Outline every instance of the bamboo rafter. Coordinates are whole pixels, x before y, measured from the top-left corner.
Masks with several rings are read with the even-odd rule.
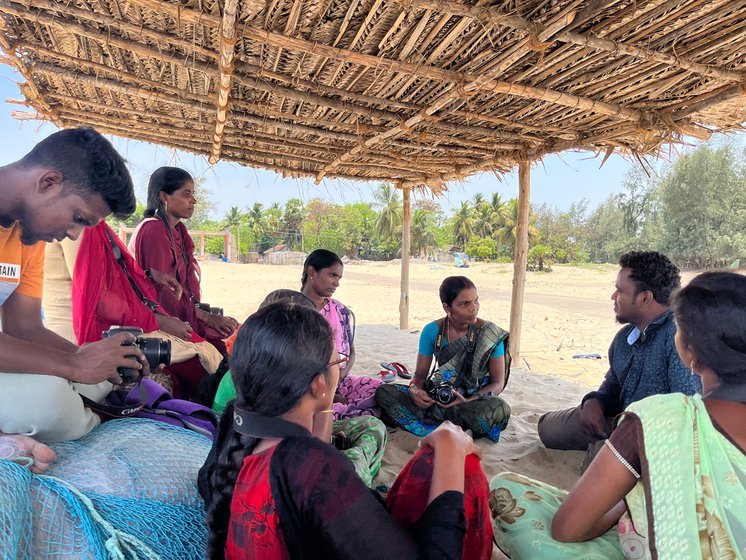
[[[219,86],[217,105],[217,112],[215,120],[215,128],[209,161],[212,165],[219,160],[223,138],[223,134],[227,119],[233,69],[234,50],[236,42],[235,25],[238,6],[238,0],[226,0],[223,10],[223,17],[220,28],[220,33]]]

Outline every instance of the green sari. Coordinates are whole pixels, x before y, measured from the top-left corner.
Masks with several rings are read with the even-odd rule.
[[[638,417],[643,431],[642,478],[626,497],[627,510],[616,528],[591,541],[580,543],[561,543],[552,539],[550,534],[552,518],[567,492],[512,473],[504,473],[492,478],[490,499],[496,543],[513,559],[604,559],[713,560],[717,559],[742,560],[746,557],[746,455],[715,428],[699,395],[666,394],[650,397],[630,405],[625,413]]]

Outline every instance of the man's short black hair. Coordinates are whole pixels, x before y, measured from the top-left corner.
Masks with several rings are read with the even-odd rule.
[[[637,293],[648,290],[652,292],[655,301],[662,305],[669,306],[672,292],[679,288],[681,280],[679,269],[663,254],[653,251],[633,251],[622,255],[619,260],[619,266],[631,269],[630,276],[637,286]]]
[[[25,167],[40,166],[57,170],[62,174],[64,186],[71,189],[84,198],[96,193],[102,197],[113,214],[122,220],[135,212],[136,202],[132,180],[124,160],[107,139],[91,127],[80,127],[56,132],[38,143],[19,163]]]

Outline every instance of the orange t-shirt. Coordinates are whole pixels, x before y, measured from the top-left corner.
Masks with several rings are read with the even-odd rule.
[[[0,227],[0,306],[16,291],[21,294],[41,299],[43,287],[43,271],[45,242],[39,242],[30,246],[21,244],[20,228],[17,222],[9,228]]]

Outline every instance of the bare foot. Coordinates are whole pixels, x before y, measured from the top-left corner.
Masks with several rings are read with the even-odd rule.
[[[55,458],[55,453],[47,446],[38,442],[30,437],[19,435],[0,435],[0,459],[5,459],[23,463],[25,458],[31,458],[33,462],[30,467],[32,472],[36,474],[43,474],[49,467]]]

